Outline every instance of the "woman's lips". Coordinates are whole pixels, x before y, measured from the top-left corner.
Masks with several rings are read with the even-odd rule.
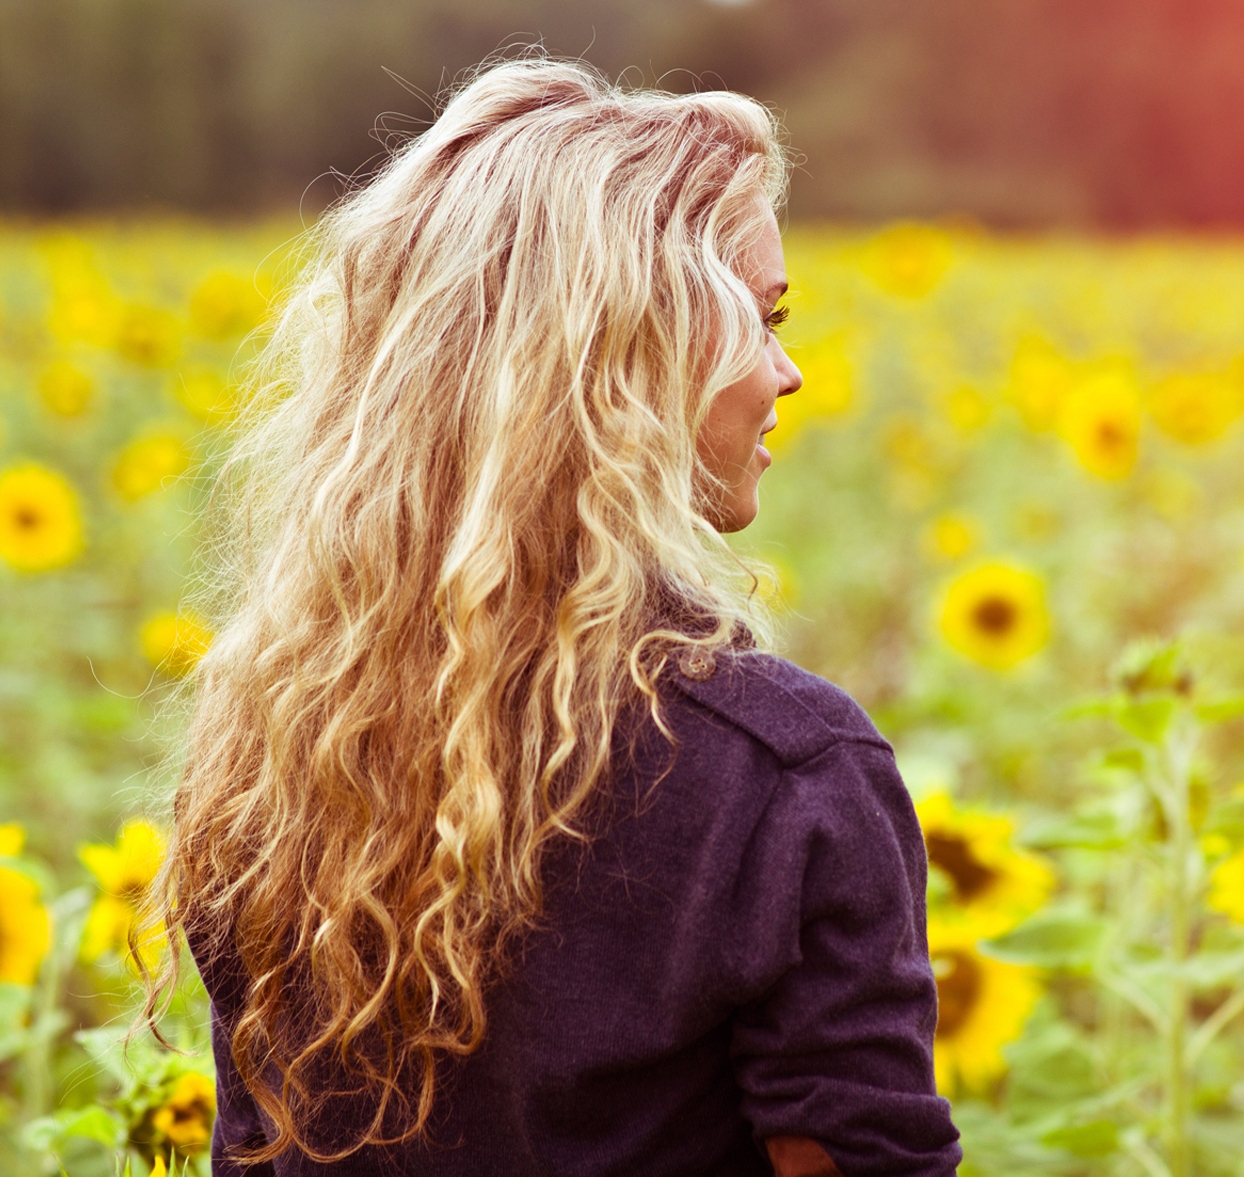
[[[777,426],[778,422],[776,412],[771,412],[761,430],[756,447],[756,451],[765,467],[769,466],[772,460],[770,452],[765,445],[765,436]]]

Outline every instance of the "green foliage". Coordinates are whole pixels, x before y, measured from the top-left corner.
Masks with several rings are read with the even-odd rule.
[[[1040,825],[1029,841],[1056,856],[1074,891],[983,948],[1001,959],[1036,966],[1046,973],[1049,997],[1008,1052],[1011,1078],[990,1104],[977,1104],[963,1119],[973,1172],[1004,1174],[1036,1163],[1036,1145],[1053,1154],[1048,1172],[1186,1174],[1236,1174],[1244,1142],[1235,1078],[1244,1062],[1237,1020],[1244,1009],[1244,930],[1240,897],[1213,884],[1243,843],[1216,832],[1231,827],[1239,799],[1217,788],[1199,805],[1193,787],[1212,733],[1206,715],[1221,723],[1229,714],[1203,705],[1178,645],[1147,642],[1131,646],[1114,674],[1115,688],[1091,712],[1110,716],[1120,741],[1099,761],[1109,768],[1069,815]]]

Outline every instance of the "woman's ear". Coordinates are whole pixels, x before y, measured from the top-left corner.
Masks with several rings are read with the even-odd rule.
[[[774,1177],[843,1177],[841,1171],[820,1145],[810,1138],[793,1136],[778,1136],[769,1138],[765,1142],[774,1171]]]

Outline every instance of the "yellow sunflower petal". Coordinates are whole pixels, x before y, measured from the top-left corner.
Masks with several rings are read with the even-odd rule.
[[[131,972],[136,975],[140,974],[139,961],[147,973],[155,973],[168,946],[167,930],[163,922],[158,920],[154,925],[148,925],[145,921],[137,926],[133,922],[127,930],[127,937],[120,952]],[[137,942],[132,946],[129,942],[129,935],[134,935]]]
[[[97,901],[89,918],[86,940],[92,946],[83,952],[92,959],[110,946],[122,951],[128,928],[144,899],[147,888],[159,870],[165,850],[164,834],[155,826],[140,817],[125,822],[114,846],[92,844],[79,847],[79,858],[95,876],[104,894]]]
[[[213,340],[226,340],[254,329],[262,320],[267,302],[251,280],[232,273],[221,271],[207,276],[194,291],[190,300],[190,316],[192,325],[198,334]]]
[[[20,854],[23,848],[25,840],[25,831],[17,822],[0,825],[0,856],[12,857]]]
[[[50,918],[47,910],[38,900],[38,887],[30,878],[14,870],[0,866],[0,981],[22,985],[33,985],[50,943]]]
[[[969,554],[978,545],[979,527],[971,517],[961,513],[947,513],[937,517],[927,527],[923,537],[926,550],[937,560],[956,561]]]
[[[1035,335],[1022,339],[1012,360],[1007,395],[1019,410],[1027,426],[1036,433],[1052,429],[1058,420],[1064,399],[1074,381],[1074,366],[1047,341]]]
[[[101,888],[110,893],[119,892],[121,885],[121,859],[115,847],[104,844],[84,844],[78,848],[78,858],[95,877]]]
[[[191,611],[181,613],[163,612],[153,615],[144,623],[139,636],[144,655],[153,666],[172,676],[183,677],[191,673],[210,645],[213,635],[211,630],[197,614]]]
[[[117,849],[120,861],[120,876],[122,888],[127,892],[147,887],[158,872],[164,855],[165,843],[164,835],[159,829],[144,819],[136,818],[126,822],[118,836]]]
[[[133,441],[121,451],[113,467],[112,485],[124,500],[134,501],[164,489],[186,471],[190,464],[191,454],[180,437],[166,433],[159,433]]]
[[[1244,410],[1238,391],[1225,373],[1177,373],[1160,382],[1149,397],[1149,409],[1155,424],[1167,435],[1185,444],[1195,446],[1208,444],[1222,437]]]
[[[158,308],[139,304],[132,304],[121,308],[117,318],[113,343],[116,351],[131,362],[148,367],[166,367],[176,359],[181,349],[180,326],[173,315]]]
[[[89,962],[96,961],[110,952],[122,955],[126,952],[129,930],[133,917],[132,908],[121,900],[109,895],[101,895],[96,898],[88,915],[80,948],[81,958]]]
[[[1235,922],[1244,923],[1244,848],[1233,854],[1217,866],[1212,875],[1207,903],[1213,909],[1226,915]]]
[[[993,406],[990,400],[978,389],[970,385],[962,384],[955,387],[940,399],[940,406],[951,424],[961,434],[969,436],[981,430],[989,421],[993,414]]]
[[[964,1090],[982,1091],[1002,1075],[1007,1067],[1000,1048],[1019,1037],[1042,991],[1035,970],[994,960],[978,953],[971,931],[932,923],[929,927],[930,956],[938,989],[939,1015],[934,1044],[935,1073],[939,1090],[951,1097]]]
[[[238,405],[238,389],[230,384],[218,373],[210,369],[194,369],[179,374],[175,387],[176,398],[195,416],[210,422],[223,421],[233,414]]]
[[[56,415],[69,418],[78,416],[86,411],[95,395],[95,382],[91,376],[68,361],[58,360],[51,363],[40,376],[38,383],[39,395],[46,408]]]
[[[864,271],[886,292],[904,298],[916,299],[926,296],[941,282],[953,259],[953,244],[948,234],[932,225],[907,222],[893,225],[876,234],[866,245],[862,262]]]

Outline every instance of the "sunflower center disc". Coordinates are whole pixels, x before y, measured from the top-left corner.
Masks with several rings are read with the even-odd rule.
[[[969,901],[986,888],[997,876],[995,871],[982,863],[974,856],[968,842],[963,838],[937,832],[926,832],[926,844],[929,862],[949,876],[961,901]]]
[[[980,602],[973,611],[973,618],[978,627],[991,635],[1000,636],[1005,634],[1014,627],[1016,620],[1016,608],[1011,601],[998,597],[988,597]]]
[[[951,950],[937,954],[934,965],[938,995],[938,1020],[936,1030],[936,1037],[952,1036],[964,1023],[975,1009],[982,985],[980,968],[967,953]]]

